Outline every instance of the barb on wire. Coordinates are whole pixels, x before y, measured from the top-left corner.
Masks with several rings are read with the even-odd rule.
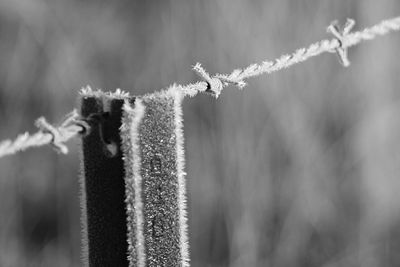
[[[333,52],[337,53],[342,64],[346,67],[350,65],[347,55],[347,49],[358,44],[363,41],[367,41],[394,31],[400,30],[400,17],[396,17],[391,19],[385,20],[369,28],[355,32],[350,32],[355,23],[354,20],[348,19],[346,24],[342,30],[338,27],[337,22],[333,22],[327,29],[336,38],[329,40],[323,40],[312,44],[305,48],[301,48],[290,54],[285,54],[281,56],[273,61],[265,61],[259,64],[253,64],[243,69],[237,69],[229,74],[217,74],[212,76],[198,63],[192,68],[204,81],[189,84],[181,87],[185,95],[190,96],[194,96],[200,92],[206,92],[218,97],[223,89],[230,84],[234,85],[241,89],[246,86],[245,80],[249,78],[278,71],[292,66],[305,61],[310,58],[321,54],[325,52]],[[78,115],[75,110],[63,122],[60,127],[55,127],[46,122],[44,118],[38,119],[36,123],[40,131],[32,135],[25,133],[18,136],[14,141],[8,140],[0,142],[0,158],[3,156],[13,154],[31,147],[52,144],[60,153],[67,153],[68,149],[65,145],[66,141],[79,134],[87,132],[90,128],[88,124],[84,121],[78,119]]]
[[[39,118],[34,124],[40,129],[37,133],[31,135],[27,132],[20,135],[13,141],[7,140],[0,142],[0,158],[7,155],[11,155],[27,149],[31,147],[36,147],[51,144],[59,152],[64,154],[68,153],[68,149],[65,143],[70,139],[79,134],[82,134],[88,131],[88,124],[78,118],[80,117],[75,109],[74,111],[67,115],[65,119],[59,127],[55,127],[48,123],[44,117]]]
[[[352,19],[347,19],[347,21],[342,31],[341,29],[340,29],[337,21],[332,22],[330,26],[327,29],[327,31],[334,35],[339,43],[339,45],[335,50],[338,56],[340,61],[344,67],[346,67],[350,66],[350,62],[348,58],[347,45],[346,47],[347,36],[355,25],[355,21]]]
[[[203,78],[206,82],[207,83],[207,87],[205,91],[215,95],[216,99],[219,96],[223,88],[223,85],[220,79],[213,77],[210,76],[204,69],[199,62],[195,66],[193,66],[193,70],[195,70],[199,76]]]

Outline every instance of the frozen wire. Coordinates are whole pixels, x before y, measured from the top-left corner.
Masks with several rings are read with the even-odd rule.
[[[194,96],[199,92],[208,92],[218,97],[223,89],[230,84],[234,85],[241,89],[246,86],[245,80],[249,78],[278,71],[292,66],[305,61],[310,58],[326,52],[337,53],[343,65],[347,67],[350,63],[347,57],[347,49],[360,43],[360,42],[374,39],[379,36],[385,35],[391,32],[400,30],[400,17],[396,17],[391,19],[385,20],[369,28],[355,32],[350,32],[354,25],[354,20],[348,20],[343,30],[340,30],[335,21],[328,27],[328,31],[333,34],[335,38],[328,40],[324,40],[314,43],[307,47],[298,49],[293,54],[285,54],[281,56],[273,61],[264,61],[258,64],[252,64],[243,69],[237,69],[228,74],[217,74],[212,76],[198,63],[192,67],[204,81],[189,84],[182,87],[184,94],[190,96]],[[77,122],[78,115],[75,110],[60,127],[56,128],[47,123],[44,118],[40,118],[36,124],[42,130],[32,135],[26,133],[19,135],[14,141],[8,140],[0,142],[0,158],[4,156],[13,154],[31,147],[36,147],[51,144],[62,153],[68,152],[65,142],[77,135],[88,130],[88,126]]]
[[[253,64],[243,69],[237,69],[229,74],[217,74],[211,77],[198,62],[193,68],[205,81],[190,84],[183,87],[187,95],[193,96],[200,92],[212,92],[217,98],[223,89],[230,84],[235,85],[241,89],[246,86],[245,80],[249,78],[278,71],[292,66],[305,61],[310,58],[321,54],[325,52],[334,52],[338,54],[342,64],[346,67],[350,65],[347,56],[347,48],[354,46],[363,41],[367,41],[394,31],[400,30],[400,17],[396,17],[391,19],[385,20],[369,28],[355,32],[350,32],[355,23],[353,19],[348,19],[344,29],[340,30],[336,22],[332,22],[328,28],[328,32],[332,33],[335,38],[330,40],[323,40],[312,44],[306,48],[297,49],[293,54],[285,54],[281,56],[273,61],[265,61],[259,64]]]
[[[84,122],[78,120],[79,116],[76,110],[67,115],[66,118],[59,127],[54,127],[46,121],[44,117],[39,118],[35,124],[40,130],[34,134],[30,134],[27,132],[20,134],[14,141],[8,140],[2,141],[0,144],[0,158],[7,155],[11,155],[29,148],[42,146],[50,144],[54,146],[58,152],[65,154],[69,152],[65,142],[79,134],[86,132],[89,126]]]

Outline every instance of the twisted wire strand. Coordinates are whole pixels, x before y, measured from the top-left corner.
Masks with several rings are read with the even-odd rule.
[[[335,21],[328,27],[328,31],[336,37],[330,40],[324,40],[314,43],[307,47],[298,49],[293,54],[285,54],[281,56],[273,61],[264,61],[259,64],[252,64],[243,69],[237,69],[228,74],[217,74],[212,76],[198,63],[192,67],[204,81],[187,84],[181,88],[187,96],[194,96],[200,92],[208,92],[218,97],[223,89],[229,85],[234,85],[241,89],[246,86],[245,80],[249,78],[278,71],[289,67],[326,52],[337,53],[343,65],[348,67],[349,63],[347,56],[347,48],[354,46],[363,41],[368,41],[391,32],[400,30],[400,17],[396,17],[391,19],[385,20],[369,28],[355,32],[349,32],[354,25],[354,21],[349,20],[343,30],[340,30]],[[89,126],[84,121],[80,120],[78,113],[74,110],[64,121],[60,127],[53,127],[43,118],[39,118],[36,123],[40,130],[36,133],[31,135],[27,132],[18,136],[14,141],[8,140],[0,142],[0,158],[4,156],[14,154],[32,147],[36,147],[51,144],[60,152],[65,154],[69,151],[65,144],[68,140],[89,130]]]
[[[344,30],[340,32],[334,21],[328,28],[329,32],[333,33],[336,38],[329,40],[324,40],[314,43],[307,47],[298,49],[293,54],[285,54],[281,56],[273,61],[265,61],[259,64],[252,64],[243,69],[237,69],[229,74],[217,74],[211,77],[198,63],[192,68],[206,81],[185,85],[183,88],[188,96],[193,96],[200,92],[211,91],[217,98],[223,88],[231,84],[235,85],[241,89],[246,86],[245,80],[249,78],[278,71],[292,66],[305,61],[310,58],[321,54],[325,52],[337,52],[344,66],[350,65],[347,58],[347,48],[354,46],[363,41],[372,40],[379,36],[385,35],[391,32],[400,30],[400,17],[396,17],[391,19],[385,20],[369,28],[356,32],[349,32],[354,25],[354,20],[348,20]],[[213,84],[219,85],[213,89]],[[209,83],[211,79],[214,83]],[[222,88],[219,87],[222,83]]]
[[[74,111],[67,115],[66,118],[58,128],[51,125],[42,117],[37,120],[35,124],[40,130],[32,135],[26,132],[17,136],[13,141],[7,140],[0,142],[0,158],[7,155],[11,155],[29,148],[42,146],[50,144],[59,152],[64,154],[68,153],[68,149],[65,143],[72,138],[87,131],[89,126],[83,122],[78,120],[79,116],[75,109]]]

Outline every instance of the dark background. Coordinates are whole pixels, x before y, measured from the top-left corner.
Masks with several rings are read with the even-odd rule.
[[[189,223],[192,266],[400,266],[400,155],[399,56],[400,34],[396,33],[350,49],[351,68],[342,68],[334,54],[325,54],[284,71],[252,79],[242,92],[233,87],[225,89],[218,100],[206,95],[185,99],[184,104]],[[123,89],[133,94],[142,94],[164,88],[175,82],[183,84],[199,80],[190,67],[199,61],[211,73],[227,73],[236,68],[276,57],[329,36],[325,30],[331,21],[337,19],[343,24],[348,16],[356,20],[358,30],[388,18],[400,15],[400,2],[395,0],[294,0],[144,1],[13,0],[0,0],[0,140],[15,136],[24,130],[35,131],[32,121],[43,114],[52,122],[60,121],[64,115],[78,105],[78,90],[86,85],[107,90]],[[79,148],[79,141],[75,139],[69,143],[69,155],[58,155],[49,147],[38,148],[0,159],[0,266],[80,266]]]

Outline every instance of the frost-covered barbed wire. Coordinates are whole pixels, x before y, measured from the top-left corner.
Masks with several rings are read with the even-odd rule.
[[[11,155],[29,148],[42,146],[50,144],[53,145],[56,150],[64,154],[68,153],[68,149],[65,142],[79,134],[85,133],[88,129],[88,125],[84,122],[79,120],[79,115],[76,110],[75,110],[66,116],[64,120],[59,127],[55,127],[50,124],[42,117],[36,120],[35,124],[40,130],[32,135],[27,132],[20,134],[14,141],[8,140],[2,141],[0,144],[0,158],[7,155]]]
[[[347,49],[358,44],[363,41],[371,40],[394,31],[400,30],[400,17],[396,17],[391,19],[385,20],[369,28],[355,32],[350,32],[355,23],[354,20],[348,19],[346,24],[342,30],[338,27],[337,22],[333,22],[328,28],[328,32],[332,33],[335,38],[328,40],[323,40],[312,44],[306,48],[301,48],[290,54],[285,54],[281,56],[273,61],[264,61],[259,64],[252,64],[243,69],[236,69],[229,74],[217,74],[213,76],[206,72],[199,62],[193,68],[203,80],[198,82],[182,86],[185,95],[194,96],[200,92],[208,92],[218,97],[223,89],[230,84],[237,86],[241,89],[247,86],[245,80],[249,78],[278,71],[299,63],[303,62],[310,58],[326,52],[337,53],[342,64],[347,67],[350,63],[347,57]],[[56,128],[47,123],[43,118],[38,119],[36,124],[40,129],[40,131],[32,135],[25,133],[18,136],[14,141],[8,140],[0,142],[0,158],[26,149],[30,147],[34,147],[52,144],[62,153],[67,153],[68,150],[64,143],[78,134],[86,131],[88,126],[83,124],[77,120],[79,116],[75,110],[64,122],[61,126]]]
[[[290,54],[285,54],[273,61],[265,61],[259,64],[253,64],[243,69],[237,69],[229,74],[217,74],[211,77],[198,62],[193,68],[205,81],[191,84],[184,86],[187,95],[193,96],[200,92],[209,92],[218,97],[223,88],[231,84],[235,85],[241,89],[246,86],[245,80],[249,78],[278,71],[299,63],[303,62],[310,58],[321,54],[325,52],[333,52],[338,54],[342,64],[346,67],[350,65],[347,55],[347,48],[354,46],[363,41],[371,40],[379,36],[387,34],[391,32],[400,30],[400,17],[396,17],[391,19],[385,20],[369,28],[356,32],[350,32],[355,24],[355,20],[348,19],[342,31],[338,26],[336,20],[326,29],[336,37],[330,40],[323,40],[312,44],[306,48],[301,48]]]

